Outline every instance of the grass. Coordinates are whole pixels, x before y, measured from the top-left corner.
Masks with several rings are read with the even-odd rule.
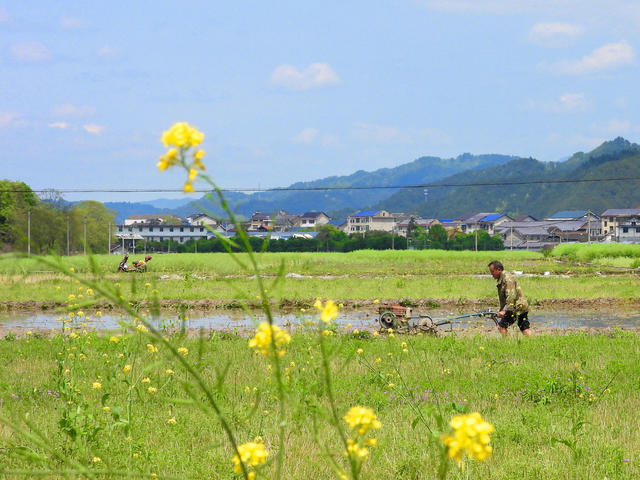
[[[441,338],[336,334],[325,339],[331,352],[331,367],[338,410],[342,416],[354,404],[373,408],[384,426],[376,434],[379,445],[365,464],[361,478],[433,478],[439,461],[437,441],[429,441],[429,430],[439,431],[433,415],[441,415],[446,421],[461,410],[478,411],[497,428],[491,439],[495,454],[485,462],[468,461],[465,473],[453,467],[449,478],[536,479],[598,478],[633,479],[640,475],[640,422],[634,414],[640,387],[636,361],[640,352],[640,341],[634,333],[618,332],[606,335],[539,336],[525,340],[516,335],[506,339],[494,337]],[[55,451],[94,469],[126,470],[137,476],[153,474],[178,478],[232,478],[231,452],[218,422],[195,404],[182,387],[187,374],[161,346],[157,355],[147,352],[148,339],[140,333],[121,335],[118,343],[77,328],[78,337],[26,338],[0,340],[0,354],[5,365],[0,374],[1,414],[20,424],[27,414],[33,431],[42,432]],[[243,337],[215,332],[201,339],[170,336],[171,343],[189,348],[188,360],[201,372],[242,443],[261,436],[274,458],[277,441],[277,389],[266,358],[252,353]],[[317,335],[303,329],[296,333],[283,358],[286,401],[286,435],[283,478],[336,478],[314,437],[343,463],[339,439],[329,423],[327,392],[322,379]],[[5,427],[0,430],[0,468],[15,470],[34,467],[25,458],[51,457],[43,449],[28,446],[24,438]],[[272,478],[275,464],[266,465],[257,478]],[[54,459],[34,463],[44,469],[60,466]],[[79,432],[74,440],[61,425],[72,426]],[[130,373],[122,372],[126,364],[134,365]],[[156,394],[147,393],[148,386],[159,388]],[[94,381],[101,382],[101,390],[91,388]],[[408,353],[404,355],[402,341],[407,343]],[[584,422],[572,435],[572,427]]]
[[[614,298],[632,300],[639,298],[636,273],[606,267],[563,262],[532,252],[463,252],[425,251],[359,251],[350,253],[304,253],[288,254],[266,253],[256,255],[261,271],[266,273],[268,283],[273,282],[282,264],[289,275],[280,285],[269,292],[271,298],[287,304],[311,304],[318,295],[338,301],[366,301],[406,298],[415,301],[476,300],[495,302],[495,287],[486,270],[487,263],[498,256],[509,270],[518,270],[530,275],[521,277],[520,282],[527,296],[533,300]],[[115,269],[119,258],[107,255],[94,256],[98,275],[112,283],[120,284],[128,299],[135,302],[156,298],[171,302],[210,300],[228,303],[243,299],[255,302],[257,293],[254,280],[225,254],[167,254],[154,256],[147,273],[116,274]],[[34,259],[6,257],[0,258],[0,301],[31,302],[63,302],[71,292],[76,294],[75,285],[63,274],[50,272]],[[88,257],[79,256],[62,259],[65,265],[90,278]],[[619,262],[628,257],[615,257]]]

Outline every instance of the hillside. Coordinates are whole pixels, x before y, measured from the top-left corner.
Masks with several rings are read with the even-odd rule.
[[[541,218],[560,210],[591,210],[600,213],[608,208],[625,208],[640,203],[637,181],[619,181],[549,184],[509,185],[509,182],[640,177],[640,146],[619,138],[602,144],[591,152],[575,154],[566,162],[543,162],[533,159],[515,159],[503,165],[476,171],[467,171],[447,177],[435,184],[455,184],[486,183],[492,186],[456,187],[430,187],[425,201],[423,189],[404,189],[385,200],[377,203],[371,208],[382,208],[393,211],[404,211],[427,217],[448,218],[471,212],[494,211],[515,215],[528,214]]]
[[[254,211],[275,212],[282,210],[293,213],[301,213],[312,210],[324,211],[328,213],[347,209],[353,211],[385,199],[400,189],[385,189],[323,190],[324,187],[338,187],[401,186],[432,182],[462,171],[481,169],[504,164],[518,157],[491,154],[485,155],[473,155],[466,153],[454,158],[444,159],[436,157],[422,157],[409,163],[393,168],[383,168],[371,172],[359,171],[347,176],[333,176],[313,181],[295,183],[286,188],[297,189],[320,189],[316,191],[289,190],[285,191],[272,190],[248,195],[234,192],[227,194],[227,198],[236,213],[249,217]],[[198,204],[215,213],[221,213],[217,205],[204,198],[190,204],[171,211],[177,215],[185,216],[199,209],[194,204]]]

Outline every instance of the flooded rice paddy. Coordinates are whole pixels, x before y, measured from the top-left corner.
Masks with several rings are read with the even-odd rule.
[[[550,312],[531,312],[529,318],[533,328],[558,330],[571,329],[640,328],[640,313],[636,312],[617,313],[613,312]],[[259,312],[252,316],[236,311],[218,311],[214,312],[191,312],[183,319],[174,313],[167,313],[158,318],[154,318],[151,323],[160,328],[183,328],[193,330],[201,329],[230,331],[251,329],[259,322],[265,320],[264,314]],[[39,313],[0,313],[0,330],[7,331],[63,329],[62,318],[69,318],[65,314]],[[468,329],[492,330],[496,327],[490,318],[477,319],[473,318],[455,319],[460,313],[428,312],[435,321],[450,319],[452,324],[440,326],[438,330],[444,332],[451,330],[457,331]],[[359,312],[342,312],[335,323],[340,327],[367,330],[379,329],[378,315],[373,313]],[[88,315],[87,319],[74,318],[73,326],[103,330],[117,330],[121,328],[121,322],[128,319],[120,314],[105,314],[101,317]],[[317,319],[317,315],[310,313],[280,313],[273,316],[276,324],[294,329]]]

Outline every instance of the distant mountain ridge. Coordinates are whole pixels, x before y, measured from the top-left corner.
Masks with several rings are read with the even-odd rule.
[[[448,159],[426,156],[393,168],[383,168],[369,172],[361,170],[345,176],[332,176],[308,182],[297,182],[284,189],[277,189],[251,194],[236,192],[225,192],[225,197],[235,213],[242,217],[249,217],[253,212],[274,213],[282,209],[292,214],[314,210],[323,211],[333,217],[341,218],[360,209],[385,209],[390,211],[411,213],[427,217],[443,218],[479,211],[496,211],[513,214],[528,214],[538,217],[549,215],[558,210],[590,208],[595,211],[640,204],[640,199],[632,182],[577,183],[557,184],[540,184],[504,187],[500,185],[519,180],[535,181],[631,176],[640,176],[640,145],[619,137],[599,146],[590,152],[577,152],[564,161],[544,162],[529,158],[495,154],[481,155],[464,154]],[[118,212],[117,222],[133,214],[153,214],[166,213],[184,217],[202,210],[224,216],[217,203],[203,197],[171,209],[173,200],[156,200],[144,203],[108,202],[104,205]],[[443,184],[490,183],[496,187],[431,187],[426,194],[422,188],[388,188],[438,183]],[[362,189],[369,186],[384,187],[379,189]],[[322,190],[327,187],[344,189]],[[294,189],[319,189],[310,191]],[[352,190],[347,187],[359,187]]]
[[[563,162],[543,162],[530,158],[515,159],[501,166],[456,174],[436,182],[442,184],[489,184],[494,186],[480,186],[434,187],[429,189],[426,201],[423,192],[405,189],[378,203],[372,208],[382,208],[393,211],[402,211],[428,217],[449,218],[468,213],[482,211],[494,211],[513,215],[528,214],[538,218],[546,217],[560,210],[591,210],[598,214],[609,208],[625,208],[640,204],[640,192],[635,181],[619,181],[571,183],[534,183],[526,185],[510,185],[509,182],[531,181],[538,182],[561,180],[594,180],[608,178],[640,177],[640,146],[619,137],[601,145],[589,153],[578,152]]]
[[[346,176],[334,176],[312,181],[295,183],[283,190],[274,189],[249,195],[232,192],[227,195],[228,203],[233,206],[235,212],[246,217],[257,211],[269,213],[285,210],[291,213],[302,213],[313,210],[322,211],[326,213],[349,210],[354,211],[387,198],[401,189],[388,188],[432,182],[452,174],[468,170],[475,170],[503,164],[518,157],[497,154],[477,155],[466,153],[454,158],[444,159],[437,157],[421,157],[411,162],[392,168],[383,168],[370,172],[361,170]],[[215,204],[204,198],[173,211],[182,217],[196,210],[194,203],[198,205],[217,214],[221,213]],[[379,189],[361,189],[373,186],[384,187]],[[359,187],[360,189],[349,190],[348,187]],[[332,190],[322,190],[326,187],[335,188]],[[319,189],[314,191],[301,189]]]

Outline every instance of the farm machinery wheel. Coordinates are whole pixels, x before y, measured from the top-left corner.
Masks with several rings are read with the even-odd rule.
[[[382,328],[386,329],[393,328],[396,326],[396,320],[397,318],[395,314],[389,311],[387,311],[382,314],[379,318],[379,322]]]
[[[422,315],[419,320],[417,326],[418,330],[422,332],[429,333],[436,333],[437,325],[430,316]]]

